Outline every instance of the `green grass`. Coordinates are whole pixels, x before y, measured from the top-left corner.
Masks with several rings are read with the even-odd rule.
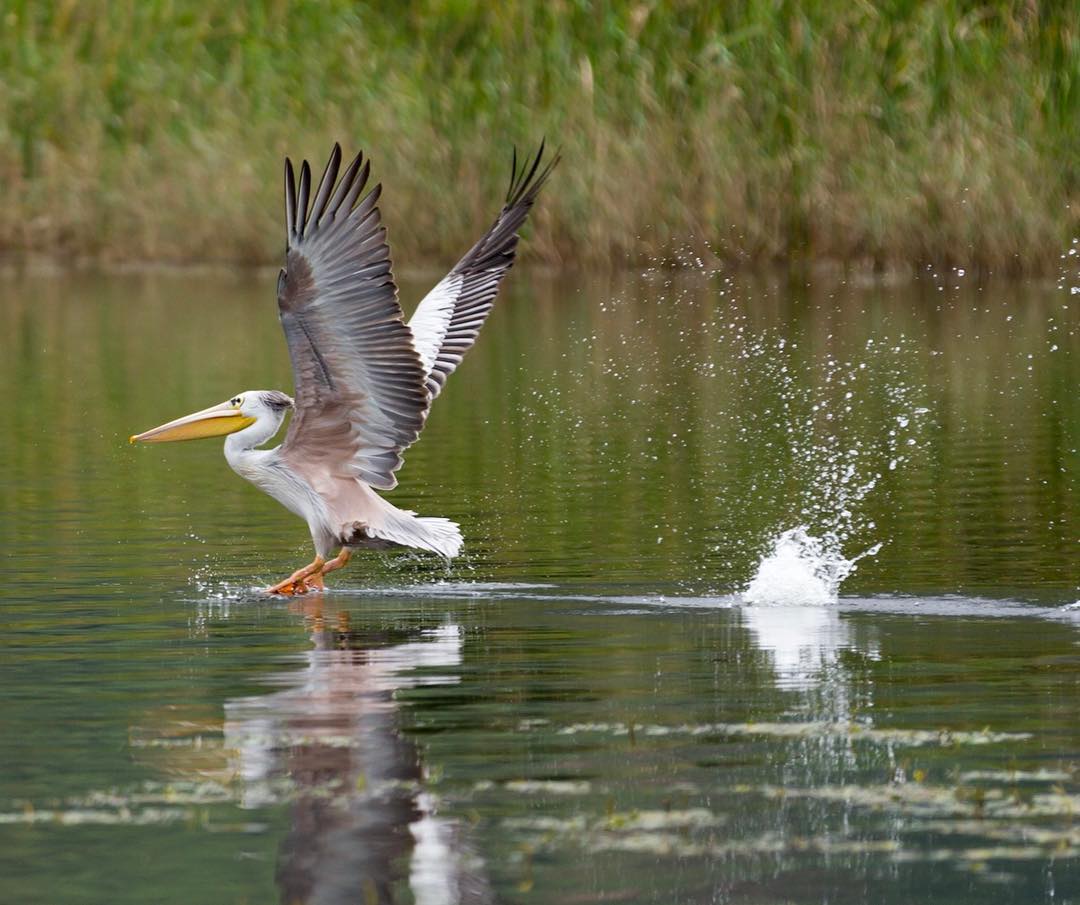
[[[128,260],[268,262],[278,258],[282,246],[280,170],[285,153],[323,162],[333,140],[368,151],[386,188],[384,207],[398,264],[443,264],[468,246],[502,200],[512,143],[529,147],[546,134],[565,156],[534,218],[528,253],[551,264],[618,264],[666,255],[687,244],[740,262],[831,259],[886,266],[953,263],[973,267],[1051,270],[1066,243],[1080,231],[1080,6],[1062,3],[764,0],[707,3],[417,0],[413,2],[252,2],[242,6],[173,0],[0,0],[0,250]]]

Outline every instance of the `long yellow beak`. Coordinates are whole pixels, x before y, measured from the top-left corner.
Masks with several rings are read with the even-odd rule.
[[[155,443],[192,440],[222,436],[239,431],[255,423],[256,419],[242,414],[231,403],[226,402],[169,422],[140,434],[133,435],[128,439],[132,443],[140,442]]]

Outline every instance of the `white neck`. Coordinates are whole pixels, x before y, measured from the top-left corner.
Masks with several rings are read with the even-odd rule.
[[[249,451],[267,442],[278,432],[284,417],[284,412],[278,413],[267,412],[259,414],[256,421],[248,427],[226,437],[225,444],[225,450],[226,458],[231,458],[241,453]]]

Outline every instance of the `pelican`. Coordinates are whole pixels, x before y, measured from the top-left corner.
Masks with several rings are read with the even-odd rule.
[[[302,162],[297,180],[291,160],[285,161],[286,257],[277,283],[277,303],[293,369],[295,398],[275,390],[246,390],[221,403],[132,436],[130,442],[156,443],[225,436],[224,456],[232,469],[307,522],[315,549],[315,559],[266,591],[289,595],[325,588],[323,576],[345,566],[356,548],[408,547],[428,551],[449,559],[459,554],[463,541],[458,525],[444,517],[421,517],[393,505],[376,492],[393,490],[404,451],[418,439],[432,403],[473,343],[492,308],[499,285],[514,261],[520,227],[559,158],[557,153],[543,168],[544,145],[519,168],[516,150],[505,205],[489,229],[441,281],[424,297],[407,323],[399,303],[386,236],[378,205],[381,183],[364,194],[371,166],[360,152],[338,178],[343,156],[336,143],[314,195],[309,162]],[[261,448],[277,434],[289,410],[293,413],[282,444],[270,449]]]

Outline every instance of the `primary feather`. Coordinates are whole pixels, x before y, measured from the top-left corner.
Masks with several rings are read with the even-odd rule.
[[[513,264],[521,228],[537,196],[559,159],[558,154],[541,170],[544,147],[543,142],[535,157],[519,169],[515,151],[510,183],[503,209],[486,233],[420,303],[409,322],[426,376],[426,386],[432,400],[440,393],[449,375],[457,368],[466,352],[474,344],[480,329],[491,311],[500,283]]]
[[[378,489],[393,489],[403,449],[418,438],[429,402],[423,370],[398,301],[384,229],[377,204],[381,187],[377,185],[357,203],[370,171],[359,155],[348,168],[331,200],[330,195],[340,161],[340,150],[336,145],[310,211],[308,207],[311,178],[306,160],[301,168],[299,186],[295,185],[291,162],[286,163],[286,189],[289,243],[278,291],[279,314],[288,344],[296,385],[296,412],[283,445],[284,457],[304,468],[316,463],[342,477],[353,476]]]

